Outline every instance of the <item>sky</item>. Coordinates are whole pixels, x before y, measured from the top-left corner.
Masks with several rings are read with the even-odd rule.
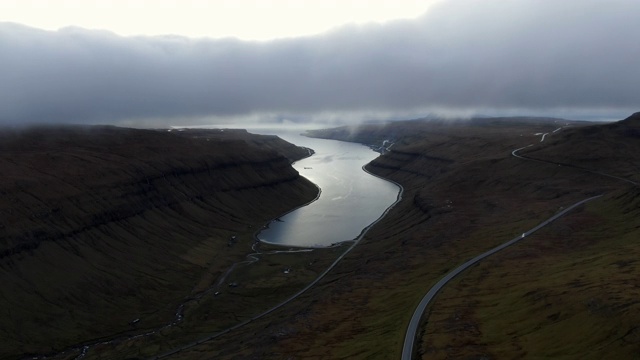
[[[106,29],[123,36],[172,34],[195,38],[207,37],[212,38],[233,37],[245,40],[269,40],[277,38],[314,35],[346,23],[382,22],[402,18],[414,18],[425,12],[434,0],[379,0],[375,1],[365,0],[119,0],[0,0],[0,21],[9,21],[47,30],[56,30],[70,26],[92,29]]]
[[[293,121],[298,122],[345,123],[379,119],[403,119],[427,116],[522,115],[565,117],[573,119],[621,119],[638,110],[640,102],[638,60],[640,56],[640,21],[640,0],[452,0],[375,2],[355,1],[168,1],[0,1],[0,124],[59,123],[90,123],[151,126]]]

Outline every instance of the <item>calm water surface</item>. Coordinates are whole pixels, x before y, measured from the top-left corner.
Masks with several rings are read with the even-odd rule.
[[[361,167],[380,155],[364,145],[330,140],[309,138],[299,135],[300,130],[294,131],[271,129],[249,129],[251,133],[266,134],[274,134],[291,143],[313,149],[316,154],[294,163],[294,168],[302,175],[320,187],[322,192],[318,200],[296,210],[270,223],[268,227],[258,234],[259,239],[266,242],[292,246],[329,246],[335,243],[355,239],[364,228],[380,217],[385,210],[396,200],[399,190],[397,185],[373,176],[365,172]]]

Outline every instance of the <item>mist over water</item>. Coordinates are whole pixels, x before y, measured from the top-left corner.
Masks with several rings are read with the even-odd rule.
[[[362,144],[310,138],[299,135],[300,130],[264,129],[248,129],[253,133],[277,135],[287,141],[295,144],[313,149],[316,154],[294,163],[294,168],[302,175],[320,187],[322,192],[318,200],[296,210],[270,223],[268,228],[259,233],[258,238],[262,241],[283,245],[320,247],[355,239],[363,229],[374,221],[396,200],[399,189],[397,185],[373,176],[365,172],[361,167],[380,155]]]

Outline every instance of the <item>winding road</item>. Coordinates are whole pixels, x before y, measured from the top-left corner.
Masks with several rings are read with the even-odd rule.
[[[414,343],[417,337],[420,322],[427,307],[441,289],[445,285],[456,276],[481,260],[519,241],[574,209],[579,206],[602,196],[598,195],[580,201],[570,206],[529,230],[509,241],[475,257],[448,273],[434,285],[433,285],[422,299],[412,315],[404,340],[401,359],[404,360],[412,360],[414,352]],[[631,180],[571,165],[536,159],[520,155],[517,152],[534,145],[532,144],[511,151],[511,155],[517,158],[532,161],[542,162],[559,166],[566,166],[575,168],[592,173],[616,179],[639,186],[640,184]],[[545,133],[540,141],[542,142],[548,133]],[[552,132],[555,133],[563,128],[558,128]]]
[[[509,246],[514,244],[528,236],[579,206],[594,199],[601,197],[603,195],[599,195],[582,200],[572,205],[544,221],[535,227],[518,236],[513,239],[477,256],[461,265],[447,274],[431,288],[423,298],[414,312],[410,321],[405,337],[401,360],[411,360],[413,356],[414,343],[416,338],[421,318],[428,305],[442,288],[447,283],[462,272],[483,259]]]
[[[515,157],[526,160],[533,161],[555,165],[559,166],[563,166],[577,169],[594,174],[615,179],[621,181],[637,186],[640,186],[640,183],[624,178],[617,176],[593,170],[569,164],[538,159],[526,156],[518,155],[517,152],[526,148],[533,146],[532,144],[512,151],[512,155]]]

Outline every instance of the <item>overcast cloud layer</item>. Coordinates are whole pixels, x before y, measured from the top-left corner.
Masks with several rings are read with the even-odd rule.
[[[179,37],[120,37],[110,33],[72,28],[51,32],[0,22],[0,123],[61,122],[114,123],[159,119],[158,123],[191,123],[202,117],[233,118],[290,116],[316,118],[330,114],[385,114],[391,116],[444,112],[472,114],[476,112],[509,113],[520,111],[531,114],[627,114],[640,109],[640,40],[640,0],[569,0],[473,1],[441,1],[419,19],[363,26],[347,26],[317,36],[260,42],[247,42],[231,39],[190,39]]]

